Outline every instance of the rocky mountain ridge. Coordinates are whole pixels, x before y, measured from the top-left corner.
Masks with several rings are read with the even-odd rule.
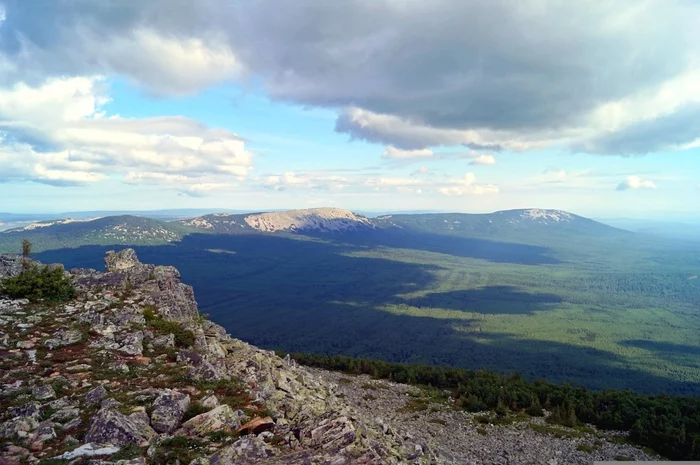
[[[235,214],[217,213],[180,221],[183,226],[196,228],[216,233],[226,233],[239,232],[243,230],[262,232],[338,232],[362,229],[372,229],[374,225],[371,220],[348,210],[336,208],[311,208],[313,209],[293,210],[247,214]]]
[[[97,465],[176,464],[207,465],[262,464],[453,464],[560,463],[579,464],[618,457],[649,459],[646,453],[615,439],[624,433],[537,430],[527,426],[542,420],[526,420],[514,425],[496,425],[426,395],[418,388],[310,369],[230,337],[223,328],[199,315],[192,288],[180,282],[179,271],[173,267],[141,264],[131,248],[105,255],[106,272],[78,268],[66,273],[79,291],[77,299],[59,304],[0,299],[0,465],[33,464],[90,464]],[[0,256],[0,279],[21,273],[21,256]]]

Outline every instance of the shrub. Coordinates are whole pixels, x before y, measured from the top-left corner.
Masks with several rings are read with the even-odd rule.
[[[155,313],[155,308],[151,306],[146,306],[142,312],[147,324],[158,332],[166,334],[173,333],[176,347],[189,347],[193,345],[195,341],[195,337],[192,331],[183,329],[178,323],[166,320]]]
[[[47,266],[41,267],[35,264],[28,264],[18,276],[4,279],[0,284],[0,293],[8,296],[11,298],[26,298],[34,302],[42,300],[49,301],[66,301],[75,297],[76,291],[70,280],[64,276],[64,272],[62,268],[54,268],[52,269]]]

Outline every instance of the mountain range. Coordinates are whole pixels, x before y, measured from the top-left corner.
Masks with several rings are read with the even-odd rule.
[[[560,210],[524,209],[482,214],[443,213],[385,214],[373,217],[334,208],[251,213],[217,212],[166,221],[131,215],[52,220],[0,232],[0,252],[18,253],[24,238],[33,243],[33,256],[45,263],[63,263],[69,268],[103,268],[100,258],[107,250],[131,247],[148,263],[177,266],[184,282],[195,287],[202,310],[234,336],[266,349],[372,358],[383,360],[521,373],[527,379],[544,378],[597,388],[633,389],[641,392],[697,395],[700,391],[699,343],[700,249],[697,243],[634,233]]]
[[[217,234],[283,233],[320,235],[329,235],[366,233],[375,236],[383,234],[394,235],[401,233],[423,233],[484,238],[509,238],[517,241],[538,243],[548,236],[560,234],[617,236],[624,235],[623,231],[583,217],[557,210],[530,209],[501,211],[489,214],[442,213],[422,214],[392,214],[371,218],[338,208],[315,208],[313,209],[252,213],[215,213],[170,221],[131,215],[108,216],[93,218],[66,218],[38,221],[0,232],[0,252],[9,253],[17,250],[18,244],[25,238],[33,242],[35,251],[90,245],[160,245],[178,241],[187,235],[196,233]]]

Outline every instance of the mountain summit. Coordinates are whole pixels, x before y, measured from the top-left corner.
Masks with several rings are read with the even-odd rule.
[[[267,212],[244,215],[236,214],[213,214],[180,221],[182,225],[206,230],[216,233],[223,233],[238,232],[242,230],[253,230],[263,232],[276,232],[280,231],[297,232],[339,232],[359,229],[374,228],[371,220],[347,210],[336,208],[320,208]]]

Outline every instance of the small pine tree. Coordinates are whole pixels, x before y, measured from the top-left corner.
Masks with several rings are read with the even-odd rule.
[[[29,240],[25,239],[22,242],[22,258],[27,259],[31,253],[32,244]]]

